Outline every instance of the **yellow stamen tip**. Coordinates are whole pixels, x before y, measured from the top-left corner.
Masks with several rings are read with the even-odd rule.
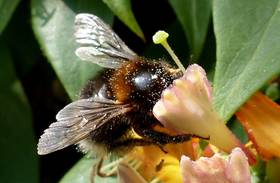
[[[169,34],[167,32],[163,31],[158,31],[154,34],[153,38],[153,42],[156,44],[161,44],[166,41],[166,40],[169,36]]]

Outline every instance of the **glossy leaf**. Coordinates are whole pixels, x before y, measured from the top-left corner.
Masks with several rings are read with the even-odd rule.
[[[211,11],[211,1],[209,0],[169,0],[169,4],[170,3],[180,22],[183,28],[188,41],[189,46],[191,50],[191,54],[193,54],[196,60],[197,59],[198,59],[200,55],[204,45],[210,19]]]
[[[111,10],[122,22],[126,25],[138,36],[142,39],[145,40],[144,34],[143,33],[141,29],[136,20],[131,7],[131,1],[129,0],[103,0],[104,4],[105,2]]]
[[[235,120],[231,120],[227,125],[230,129],[238,138],[243,144],[246,144],[248,142],[248,138],[246,132],[245,132],[243,127],[237,119],[233,119]]]
[[[0,36],[2,32],[12,16],[13,13],[17,6],[20,1],[21,0],[8,0],[10,1],[4,0],[0,0]]]
[[[280,84],[275,82],[276,83],[272,83],[266,88],[265,92],[265,96],[266,95],[270,98],[275,101],[279,99],[280,97],[280,86],[279,86]]]
[[[77,97],[81,88],[89,78],[93,77],[100,69],[97,65],[90,63],[81,61],[75,54],[75,50],[78,46],[75,42],[73,34],[74,34],[74,17],[79,12],[88,13],[92,13],[102,18],[105,22],[110,23],[113,17],[109,10],[104,3],[97,0],[64,1],[60,0],[50,0],[48,1],[32,0],[32,22],[35,33],[40,45],[64,86],[66,90],[72,99],[78,98]]]
[[[274,158],[276,159],[273,159],[269,161],[268,162],[266,168],[266,182],[271,183],[279,183],[280,181],[279,168],[280,170],[280,159],[278,158]]]
[[[61,179],[60,183],[90,183],[90,175],[92,168],[94,162],[93,159],[91,159],[84,157],[77,163],[76,163],[74,167],[70,169],[68,173]]]
[[[16,76],[13,66],[9,51],[5,46],[1,44],[0,49],[1,62],[0,65],[0,115],[0,144],[1,148],[0,155],[0,182],[12,182],[31,183],[35,183],[39,181],[38,164],[38,157],[36,154],[36,150],[35,139],[32,126],[32,116],[30,107],[26,99],[24,92],[20,83]]]
[[[16,66],[17,70],[17,75],[20,77],[25,77],[25,74],[28,74],[40,56],[41,52],[37,42],[32,31],[30,24],[30,13],[26,13],[26,9],[29,5],[29,3],[22,2],[17,8],[7,26],[3,32],[3,36],[1,37],[9,47],[10,52],[13,56],[14,65]],[[20,27],[20,33],[18,32]]]
[[[214,82],[214,88],[215,104],[216,108],[224,120],[228,120],[237,109],[254,93],[258,90],[268,81],[274,76],[280,73],[280,59],[279,55],[280,45],[280,10],[279,12],[280,5],[279,0],[256,0],[214,0],[213,5],[214,28],[217,46],[217,61]]]

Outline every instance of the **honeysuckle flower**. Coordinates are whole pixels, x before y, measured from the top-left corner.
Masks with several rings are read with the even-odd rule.
[[[153,115],[167,128],[175,130],[180,133],[193,134],[203,137],[210,137],[210,143],[229,153],[235,147],[242,147],[252,163],[254,159],[235,136],[227,127],[223,121],[219,117],[215,111],[212,104],[212,93],[211,86],[202,67],[196,64],[194,64],[189,66],[182,77],[174,81],[172,86],[163,91],[161,99],[156,103],[153,109]]]
[[[188,156],[182,156],[180,163],[183,177],[183,183],[250,183],[251,179],[249,165],[246,156],[240,148],[234,148],[228,158],[226,159],[218,153],[210,158],[202,157],[195,161],[191,160]]]
[[[236,115],[239,120],[245,128],[248,134],[249,139],[253,142],[254,146],[260,155],[265,159],[269,159],[273,157],[280,157],[280,106],[264,95],[259,92],[254,95],[240,108]]]
[[[191,149],[192,143],[196,143],[194,140],[180,144],[170,144],[164,149],[169,153],[164,153],[162,150],[155,146],[150,146],[138,147],[132,152],[127,155],[127,159],[130,160],[125,163],[120,163],[118,167],[118,172],[120,183],[143,183],[147,182],[182,183],[223,183],[251,183],[251,177],[247,158],[243,151],[239,148],[234,149],[229,156],[223,155],[217,153],[211,157],[201,157],[196,159],[191,159],[188,153],[192,154]],[[132,161],[141,162],[135,169],[127,164],[127,163]]]
[[[250,182],[249,164],[243,152],[247,154],[249,160],[254,160],[241,143],[226,126],[224,122],[219,118],[212,105],[212,89],[210,84],[207,79],[205,72],[201,67],[195,64],[188,67],[186,71],[173,51],[167,43],[168,34],[163,31],[158,31],[152,39],[157,44],[162,44],[170,54],[179,68],[185,74],[180,78],[175,80],[172,86],[163,91],[161,99],[154,105],[153,114],[164,126],[163,130],[167,130],[176,134],[192,134],[203,137],[210,138],[210,144],[207,146],[200,144],[198,139],[194,138],[187,142],[178,144],[167,144],[163,149],[169,153],[164,153],[161,149],[155,146],[138,147],[132,152],[126,155],[133,159],[137,159],[142,165],[136,169],[146,181],[172,183],[177,182],[179,183],[183,181],[183,176],[191,172],[190,169],[186,172],[183,166],[187,165],[186,161],[193,162],[197,161],[202,169],[212,172],[212,177],[209,173],[209,180],[215,180],[215,182],[235,181],[236,182],[245,180],[245,183]],[[209,158],[209,162],[214,162],[212,165],[222,165],[223,166],[214,166],[212,170],[209,170],[210,166],[201,164],[203,158],[198,160],[199,156],[203,155],[210,156],[214,154],[218,151],[214,145],[220,149],[230,153],[233,148],[237,147],[241,147],[243,151],[239,149],[233,151],[230,160],[220,159],[220,155],[215,155],[211,158]],[[215,170],[226,172],[218,177],[214,174]],[[196,179],[195,183],[202,183],[203,178]],[[240,175],[241,177],[234,177],[234,175]],[[183,169],[180,168],[179,160]],[[218,164],[216,162],[223,162]],[[184,180],[187,180],[184,176]],[[159,129],[154,129],[160,131]]]

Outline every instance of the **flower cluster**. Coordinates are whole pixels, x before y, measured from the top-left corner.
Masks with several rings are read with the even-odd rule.
[[[231,153],[226,160],[222,155],[214,153],[213,146],[207,146],[214,155],[211,157],[199,157],[207,152],[200,152],[199,139],[193,138],[191,141],[180,144],[170,144],[165,147],[167,154],[157,147],[140,147],[128,155],[142,163],[137,172],[127,165],[121,165],[119,168],[119,176],[122,177],[123,182],[131,182],[132,179],[137,177],[138,182],[158,180],[169,183],[178,182],[188,183],[193,182],[205,183],[208,182],[227,182],[232,183],[243,182],[247,183],[251,182],[250,170],[249,168],[248,159],[253,159],[251,155],[234,135],[226,126],[224,122],[220,119],[212,106],[212,96],[211,87],[206,77],[205,71],[199,66],[195,64],[188,67],[182,77],[174,81],[173,85],[171,86],[162,93],[162,97],[155,105],[153,111],[154,115],[164,126],[166,131],[168,129],[173,132],[191,134],[210,138],[209,143],[226,152]],[[129,169],[124,173],[124,169]],[[127,172],[130,172],[128,176]]]
[[[220,118],[213,106],[212,99],[212,89],[205,72],[202,67],[196,64],[191,65],[185,70],[174,53],[169,46],[166,39],[168,34],[160,30],[153,38],[156,44],[162,44],[167,50],[180,68],[184,73],[182,77],[175,80],[171,86],[162,92],[162,97],[155,105],[153,109],[153,114],[162,124],[165,130],[174,132],[180,134],[192,134],[201,137],[209,138],[208,145],[201,147],[199,139],[194,138],[187,142],[179,144],[170,144],[165,147],[166,153],[157,147],[152,146],[146,147],[139,147],[127,156],[139,162],[136,170],[129,165],[129,162],[119,164],[118,171],[121,183],[136,182],[142,183],[149,182],[159,182],[172,183],[176,182],[193,183],[248,183],[252,182],[252,178],[250,166],[256,163],[256,156],[265,161],[271,160],[269,169],[273,169],[273,166],[279,166],[279,161],[272,159],[280,156],[280,106],[259,92],[252,96],[235,114],[247,132],[252,148],[245,147]],[[279,174],[275,173],[270,173],[275,183],[280,181]]]

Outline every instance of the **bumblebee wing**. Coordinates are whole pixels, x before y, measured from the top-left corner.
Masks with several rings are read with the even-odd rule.
[[[136,54],[125,45],[125,44],[111,28],[98,17],[94,15],[82,13],[75,16],[75,36],[77,43],[79,43],[81,47],[78,48],[75,53],[82,60],[89,61],[97,64],[103,67],[108,68],[114,68],[112,69],[118,68],[125,62],[129,60],[134,60],[137,58],[137,54]]]
[[[131,110],[128,104],[120,104],[114,101],[107,99],[97,97],[93,97],[89,99],[82,99],[71,103],[61,110],[56,116],[57,122],[52,123],[49,128],[45,130],[43,135],[40,137],[38,145],[38,154],[42,155],[50,153],[64,148],[70,145],[75,144],[80,141],[88,137],[92,131],[96,130],[111,119],[117,116],[125,113]]]

